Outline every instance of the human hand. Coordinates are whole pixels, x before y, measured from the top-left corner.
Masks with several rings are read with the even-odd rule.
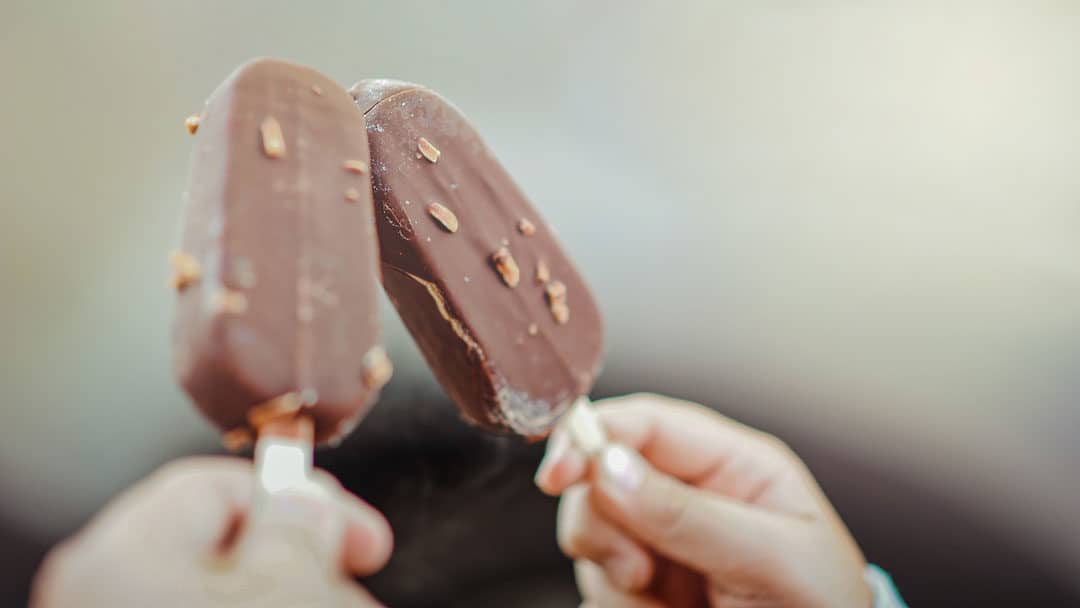
[[[268,494],[255,512],[251,509],[256,480],[251,462],[236,458],[191,458],[168,464],[114,500],[86,528],[50,553],[36,580],[32,603],[35,608],[157,606],[228,608],[243,606],[275,607],[314,606],[366,607],[380,605],[348,575],[372,574],[386,564],[392,549],[392,535],[386,520],[376,510],[345,491],[330,474],[315,470],[314,481],[328,491],[326,499]]]
[[[869,608],[874,600],[863,575],[867,565],[855,542],[802,461],[782,441],[721,416],[703,406],[654,395],[635,395],[598,402],[595,409],[612,441],[592,463],[572,444],[566,428],[559,427],[552,435],[536,477],[537,486],[550,495],[561,495],[557,526],[560,548],[573,559],[585,606],[701,606],[724,607],[775,606]]]

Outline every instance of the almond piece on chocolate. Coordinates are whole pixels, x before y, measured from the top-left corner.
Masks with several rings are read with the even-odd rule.
[[[186,287],[197,282],[201,277],[201,267],[198,261],[188,253],[179,250],[171,253],[169,257],[169,261],[173,270],[173,274],[170,283],[173,288],[179,291],[183,291]]]
[[[551,313],[556,322],[560,324],[568,323],[570,314],[569,307],[564,303],[558,302],[551,305]]]
[[[512,288],[518,285],[520,278],[520,272],[516,262],[506,247],[502,247],[491,256],[492,262],[506,285]]]
[[[366,162],[359,160],[346,160],[343,164],[344,169],[350,172],[358,174],[364,174],[370,169]]]
[[[518,230],[522,235],[527,236],[532,236],[535,232],[535,225],[529,220],[525,218],[521,218],[518,222],[517,226]]]
[[[276,159],[285,155],[286,147],[281,127],[277,120],[271,116],[267,116],[261,123],[260,128],[264,153],[271,159]]]
[[[362,362],[364,369],[362,380],[366,387],[373,390],[381,388],[392,378],[393,368],[392,364],[382,347],[375,346],[365,355]]]
[[[546,263],[542,259],[537,264],[535,277],[538,284],[546,284],[550,279],[550,271]]]
[[[566,286],[561,281],[555,280],[547,284],[545,289],[545,293],[549,303],[553,305],[557,303],[565,303],[566,295]]]
[[[223,434],[221,440],[224,447],[231,452],[237,452],[250,446],[254,442],[254,437],[251,431],[245,427],[237,427]]]
[[[187,117],[185,121],[185,127],[189,134],[194,135],[197,131],[201,121],[201,116],[197,114],[194,114]]]
[[[451,233],[455,233],[458,230],[459,224],[457,217],[452,211],[438,202],[434,202],[428,205],[427,209],[430,215],[446,230]]]
[[[568,322],[570,313],[569,308],[566,303],[566,287],[561,281],[555,280],[546,285],[545,292],[553,318],[560,324],[564,324]]]
[[[439,150],[425,138],[421,137],[418,141],[417,145],[420,154],[433,164],[437,162],[441,154]]]
[[[303,402],[299,394],[294,392],[289,392],[252,407],[248,410],[247,415],[248,422],[257,430],[272,420],[286,416],[292,416],[302,408]]]

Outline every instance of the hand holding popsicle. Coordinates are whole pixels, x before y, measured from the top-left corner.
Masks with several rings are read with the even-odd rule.
[[[779,440],[725,418],[701,406],[652,395],[639,395],[599,402],[594,408],[611,441],[591,459],[574,443],[572,415],[554,431],[535,480],[543,491],[561,497],[558,526],[559,546],[576,561],[579,585],[588,605],[698,605],[725,606],[754,601],[764,604],[868,608],[871,604],[870,590],[864,579],[866,564],[858,547],[802,462]]]
[[[306,603],[334,605],[339,601],[337,586],[320,584],[342,578],[336,555],[350,527],[341,517],[335,489],[312,470],[312,445],[342,437],[362,418],[392,371],[378,340],[377,307],[378,273],[367,139],[363,118],[344,89],[313,69],[274,59],[258,59],[241,66],[211,94],[205,111],[185,123],[195,137],[182,248],[171,257],[178,302],[172,337],[178,378],[201,411],[224,432],[224,443],[233,450],[256,439],[253,508],[240,542],[221,549],[231,562],[207,582],[205,601],[271,605]],[[311,571],[312,585],[298,584],[284,572]],[[388,541],[372,545],[375,556],[388,552]],[[359,595],[346,585],[341,593]]]
[[[389,526],[379,512],[343,490],[332,476],[316,470],[310,479],[311,493],[266,492],[250,462],[237,458],[203,458],[180,460],[167,465],[111,502],[84,530],[52,551],[36,579],[32,607],[45,608],[76,606],[88,608],[142,608],[146,606],[228,608],[246,606],[273,608],[310,605],[358,608],[379,605],[351,576],[372,574],[385,564],[393,546]]]

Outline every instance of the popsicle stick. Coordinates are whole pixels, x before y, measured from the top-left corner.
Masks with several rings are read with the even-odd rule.
[[[253,510],[237,553],[239,559],[258,560],[280,560],[284,552],[298,552],[313,559],[330,572],[339,572],[341,567],[341,546],[345,525],[333,487],[316,480],[313,467],[314,419],[309,414],[281,417],[268,422],[260,429],[255,451],[255,485]]]
[[[590,458],[599,454],[608,443],[607,434],[588,396],[582,396],[572,405],[567,415],[567,428],[574,444]]]
[[[313,465],[314,424],[309,416],[278,417],[267,422],[260,428],[255,450],[255,461],[256,479],[260,490],[269,494],[280,492],[300,490],[309,486]]]

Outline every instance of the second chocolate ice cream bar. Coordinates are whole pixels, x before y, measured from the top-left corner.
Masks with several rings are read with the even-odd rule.
[[[549,227],[458,109],[440,95],[418,85],[388,80],[362,80],[350,90],[365,117],[372,161],[372,181],[385,289],[437,377],[469,422],[491,429],[531,436],[543,436],[566,407],[590,390],[602,364],[602,317],[588,288]]]

